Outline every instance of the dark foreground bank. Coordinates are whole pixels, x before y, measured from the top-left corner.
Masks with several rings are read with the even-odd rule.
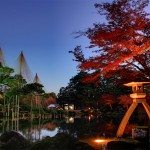
[[[40,141],[34,142],[29,141],[26,139],[20,134],[14,131],[4,132],[0,137],[0,150],[99,150],[95,148],[86,143],[84,143],[73,137],[67,134],[62,133],[58,133],[55,137],[46,137]],[[107,144],[107,150],[147,150],[149,149],[148,145],[144,145],[146,144],[133,141],[135,142],[122,141],[121,140],[117,141],[112,141]]]

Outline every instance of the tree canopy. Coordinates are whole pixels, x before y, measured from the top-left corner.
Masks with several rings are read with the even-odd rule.
[[[97,84],[91,83],[87,84],[81,81],[87,76],[87,73],[85,72],[79,72],[78,74],[71,78],[69,84],[65,87],[63,87],[61,88],[59,93],[58,94],[58,103],[62,105],[65,104],[75,104],[76,107],[81,108],[86,106],[89,107],[93,106],[93,107],[97,106],[98,103],[104,103],[102,104],[110,103],[110,101],[109,101],[106,102],[105,100],[111,99],[111,101],[113,97],[114,102],[112,103],[117,103],[117,98],[121,96],[122,95],[128,94],[130,91],[129,89],[121,84],[115,83],[114,81],[116,80],[116,76],[115,76],[108,78],[102,77],[99,79],[101,82]]]
[[[78,74],[71,78],[69,83],[68,86],[64,87],[61,88],[59,93],[58,96],[58,103],[60,104],[64,104],[68,103],[71,104],[75,104],[76,107],[91,106],[95,104],[97,99],[99,98],[100,92],[97,91],[99,91],[99,87],[94,84],[86,84],[82,82],[83,78],[87,75],[86,74],[85,72],[79,72]]]
[[[80,34],[87,36],[90,40],[90,44],[89,49],[94,47],[98,49],[95,55],[89,58],[84,58],[83,52],[80,47],[76,47],[72,52],[76,58],[75,60],[80,62],[79,69],[88,71],[89,75],[84,81],[93,81],[97,80],[102,73],[104,75],[114,73],[115,69],[116,70],[127,68],[131,71],[139,71],[144,80],[146,79],[150,80],[150,21],[149,14],[145,10],[146,6],[149,4],[149,0],[115,0],[111,3],[106,2],[99,4],[95,4],[95,7],[100,15],[104,15],[106,20],[105,22],[95,23],[93,27],[90,28],[86,31]]]

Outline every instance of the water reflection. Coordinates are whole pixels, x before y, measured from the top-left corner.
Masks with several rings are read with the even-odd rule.
[[[66,124],[67,123],[74,123],[74,117],[65,117]]]
[[[6,131],[10,131],[13,130],[18,132],[24,136],[26,138],[32,141],[35,141],[40,140],[45,137],[48,136],[52,137],[56,135],[58,132],[58,127],[57,123],[52,122],[48,120],[43,120],[39,119],[33,120],[26,120],[12,119],[14,120],[7,118],[3,118],[5,119],[1,120],[0,127],[0,135]]]
[[[63,119],[53,119],[43,120],[39,119],[21,120],[16,119],[12,120],[7,118],[4,118],[0,123],[0,134],[1,134],[6,131],[14,130],[20,133],[25,137],[30,140],[33,141],[41,140],[43,138],[47,136],[53,137],[54,136],[58,133],[66,133],[78,138],[83,139],[97,137],[107,138],[111,138],[115,137],[119,122],[118,120],[108,118],[96,117],[90,115],[82,118],[67,117]],[[127,126],[126,131],[127,134],[131,134],[131,130],[137,125],[132,123]]]
[[[48,136],[51,137],[55,136],[58,132],[58,128],[57,127],[54,131],[50,131],[45,129],[38,130],[34,129],[31,130],[33,131],[28,132],[28,130],[24,131],[26,132],[19,131],[20,135],[21,134],[26,138],[32,141],[35,141],[40,140]]]

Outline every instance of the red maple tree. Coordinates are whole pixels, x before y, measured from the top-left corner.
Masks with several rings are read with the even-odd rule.
[[[112,108],[112,106],[115,102],[115,98],[117,98],[110,94],[103,94],[100,100],[101,102],[110,107],[111,110]]]
[[[122,70],[122,72],[124,68],[133,72],[138,71],[140,72],[140,76],[145,79],[150,79],[150,21],[149,14],[145,11],[145,7],[149,4],[149,0],[115,0],[111,3],[108,2],[100,4],[95,4],[96,9],[100,15],[105,15],[106,19],[106,23],[100,23],[94,24],[94,26],[83,33],[86,36],[90,39],[90,44],[89,48],[98,47],[99,51],[96,51],[96,57],[95,55],[87,59],[83,58],[83,53],[80,47],[76,47],[72,52],[76,58],[76,60],[80,62],[79,67],[80,69],[89,71],[89,76],[84,81],[88,82],[97,80],[100,75],[112,74],[113,76],[115,70]]]
[[[120,102],[119,100],[119,104],[123,105],[124,108],[128,109],[131,104],[132,104],[132,98],[130,96],[126,95],[121,95],[119,98]]]

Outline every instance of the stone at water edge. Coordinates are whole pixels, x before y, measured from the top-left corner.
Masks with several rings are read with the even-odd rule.
[[[0,139],[1,147],[6,149],[10,149],[11,146],[11,150],[18,148],[22,149],[28,147],[30,144],[31,143],[20,134],[15,131],[10,131],[3,133],[0,137]]]
[[[108,141],[107,148],[109,150],[135,150],[136,146],[137,148],[136,144],[127,142],[125,141],[110,141],[109,143]]]

